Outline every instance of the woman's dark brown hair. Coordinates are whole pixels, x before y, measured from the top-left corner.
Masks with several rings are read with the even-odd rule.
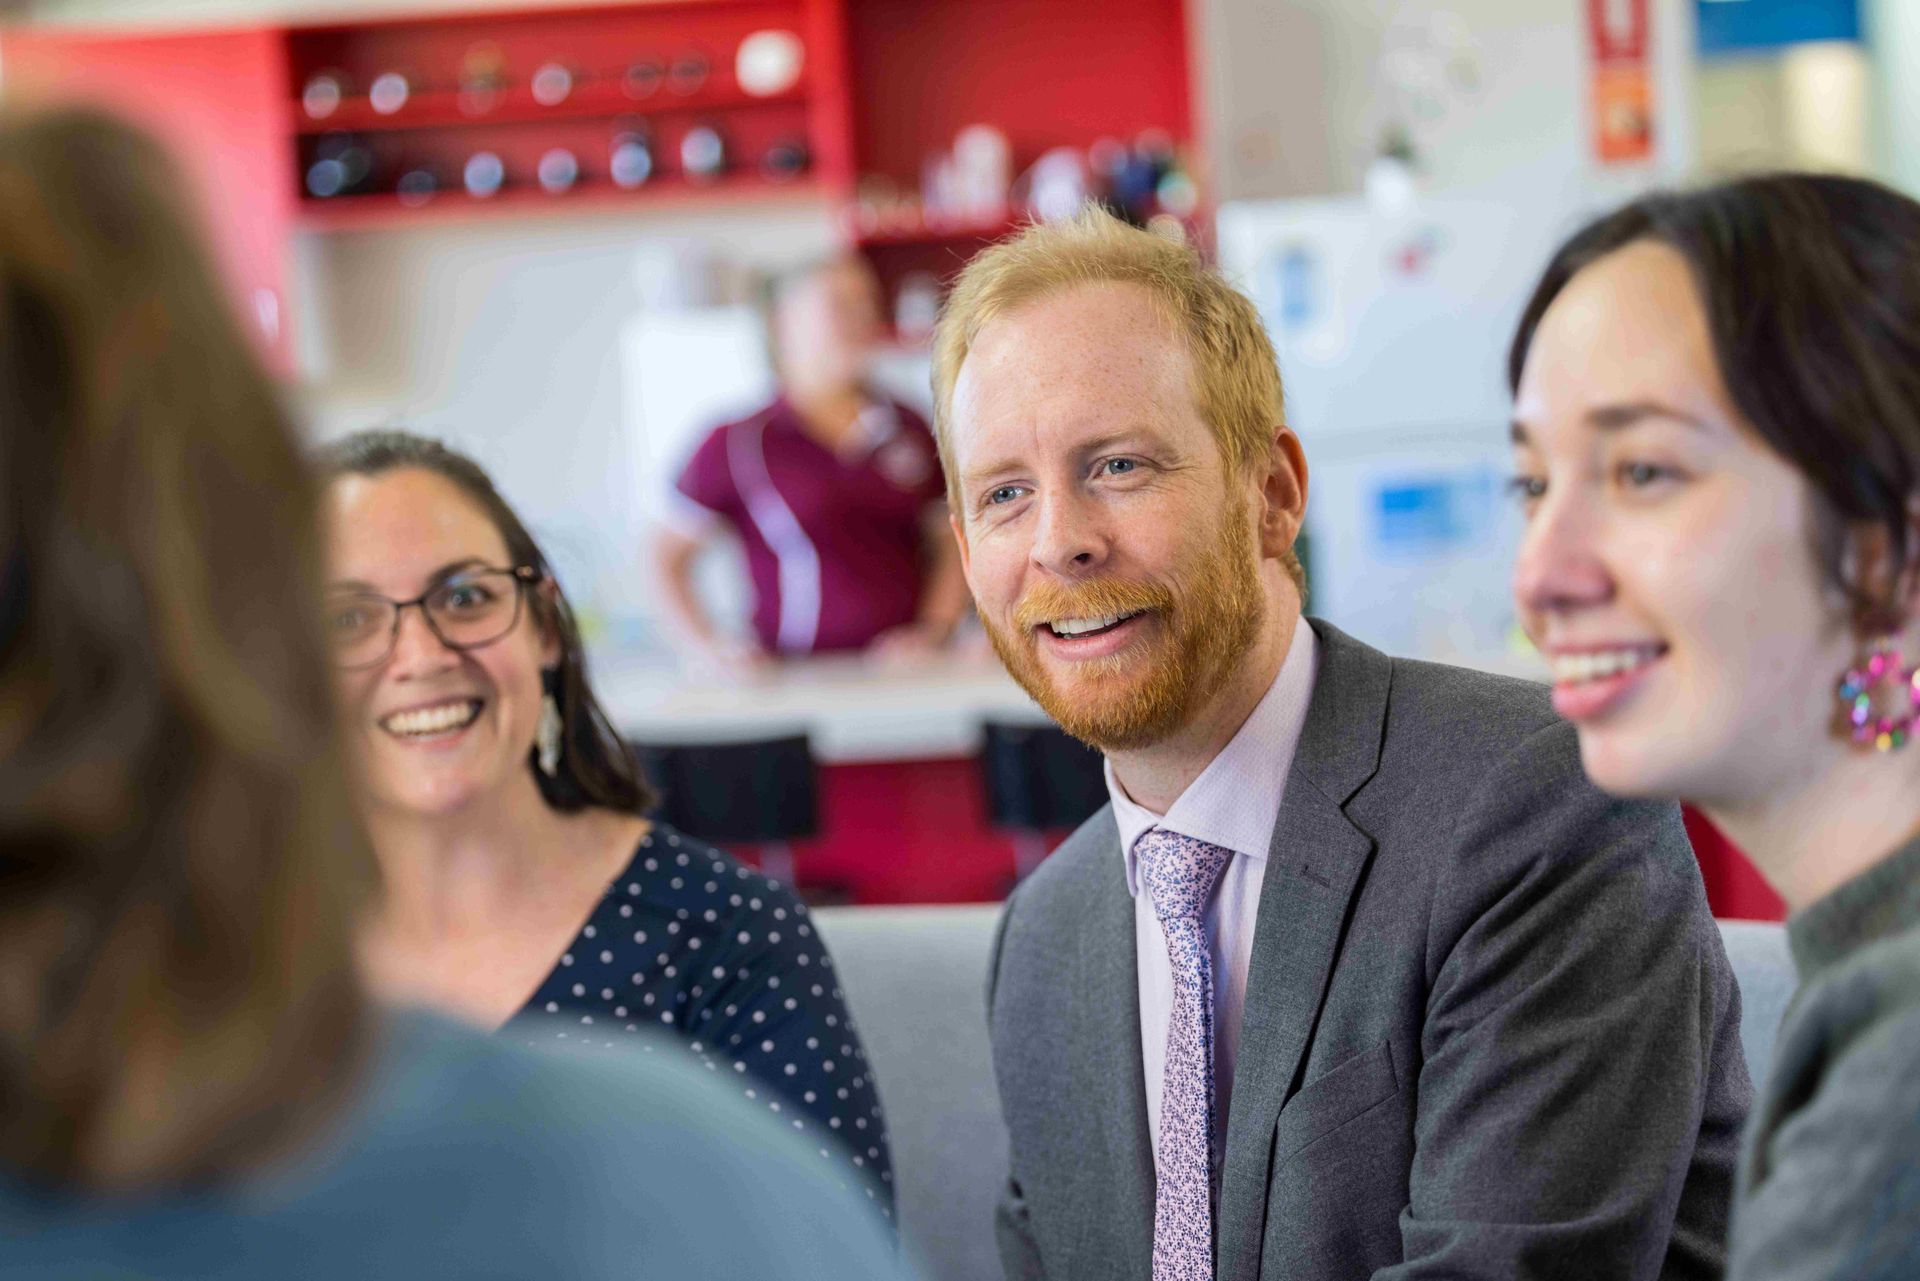
[[[0,1165],[47,1184],[117,1189],[236,1176],[289,1149],[332,1115],[362,1056],[366,1012],[352,963],[352,912],[373,878],[371,855],[348,808],[320,640],[314,496],[284,411],[235,321],[186,213],[175,203],[179,169],[145,138],[99,114],[71,111],[0,121],[0,568],[0,1021]]]
[[[1597,220],[1574,235],[1554,256],[1524,312],[1508,357],[1509,384],[1517,390],[1535,332],[1546,311],[1575,274],[1637,240],[1664,243],[1685,258],[1705,314],[1719,371],[1735,407],[1767,446],[1806,477],[1816,499],[1816,550],[1829,581],[1850,597],[1863,628],[1883,628],[1893,621],[1887,593],[1851,580],[1846,567],[1850,534],[1864,528],[1884,531],[1890,571],[1877,582],[1895,584],[1911,563],[1914,537],[1913,499],[1920,494],[1920,203],[1872,181],[1837,176],[1778,174],[1743,178],[1693,191],[1649,195]]]
[[[529,593],[533,620],[559,643],[560,659],[545,680],[560,709],[564,728],[557,772],[550,777],[538,768],[537,752],[529,752],[528,765],[548,805],[568,813],[595,806],[636,815],[650,809],[656,799],[642,777],[635,755],[612,725],[588,684],[584,647],[575,618],[547,560],[528,530],[478,463],[438,441],[403,431],[378,430],[355,433],[323,450],[319,462],[324,476],[375,476],[401,469],[424,469],[449,481],[482,511],[503,538],[514,566],[536,570],[541,586]]]

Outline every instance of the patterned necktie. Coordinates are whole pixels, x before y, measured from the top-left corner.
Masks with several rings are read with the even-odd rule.
[[[1174,996],[1168,1032],[1159,1133],[1152,1274],[1153,1281],[1211,1281],[1214,1272],[1210,1145],[1214,1127],[1215,1087],[1213,1064],[1213,973],[1204,924],[1205,907],[1232,850],[1152,827],[1138,839],[1135,847],[1141,878],[1161,922],[1171,962]]]

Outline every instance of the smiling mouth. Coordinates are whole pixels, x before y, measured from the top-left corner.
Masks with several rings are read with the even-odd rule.
[[[1146,611],[1136,610],[1115,615],[1092,618],[1055,620],[1044,625],[1053,635],[1063,638],[1077,638],[1104,634]]]
[[[421,708],[393,713],[378,720],[380,727],[388,733],[403,739],[426,739],[456,732],[472,724],[478,718],[484,702],[478,699],[459,699]]]
[[[1567,686],[1583,685],[1628,674],[1663,656],[1668,648],[1661,643],[1555,656],[1551,661],[1551,670],[1555,684]]]

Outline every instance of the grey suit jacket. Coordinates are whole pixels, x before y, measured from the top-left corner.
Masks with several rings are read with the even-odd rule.
[[[1385,656],[1318,621],[1321,664],[1264,872],[1226,1139],[1215,1237],[1218,1281],[1314,1281],[1319,1278],[1712,1277],[1721,1271],[1739,1132],[1752,1093],[1738,1038],[1738,994],[1674,807],[1611,801],[1583,779],[1574,735],[1535,685]],[[1104,809],[1050,856],[1009,900],[995,948],[988,997],[995,1070],[1011,1140],[1011,1169],[996,1223],[1008,1277],[1115,1281],[1149,1277],[1155,1175],[1144,1105],[1133,916],[1115,822]]]

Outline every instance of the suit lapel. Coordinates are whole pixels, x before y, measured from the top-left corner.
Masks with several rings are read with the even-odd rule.
[[[1278,1116],[1304,1061],[1311,1033],[1336,960],[1343,924],[1374,842],[1348,819],[1343,806],[1377,769],[1391,674],[1390,660],[1327,625],[1313,623],[1322,649],[1308,716],[1291,767],[1262,882],[1227,1132],[1216,1240],[1216,1277],[1221,1281],[1253,1281],[1258,1275],[1271,1173],[1272,1137]]]
[[[1078,1219],[1069,1271],[1073,1276],[1144,1279],[1150,1276],[1155,1176],[1145,1106],[1133,900],[1128,893],[1117,833],[1108,823],[1097,855],[1086,865],[1088,918],[1078,932],[1077,984],[1070,1031],[1074,1061],[1084,1065],[1077,1099],[1062,1102],[1073,1109],[1075,1140],[1070,1150],[1083,1154],[1074,1184],[1073,1202]]]

